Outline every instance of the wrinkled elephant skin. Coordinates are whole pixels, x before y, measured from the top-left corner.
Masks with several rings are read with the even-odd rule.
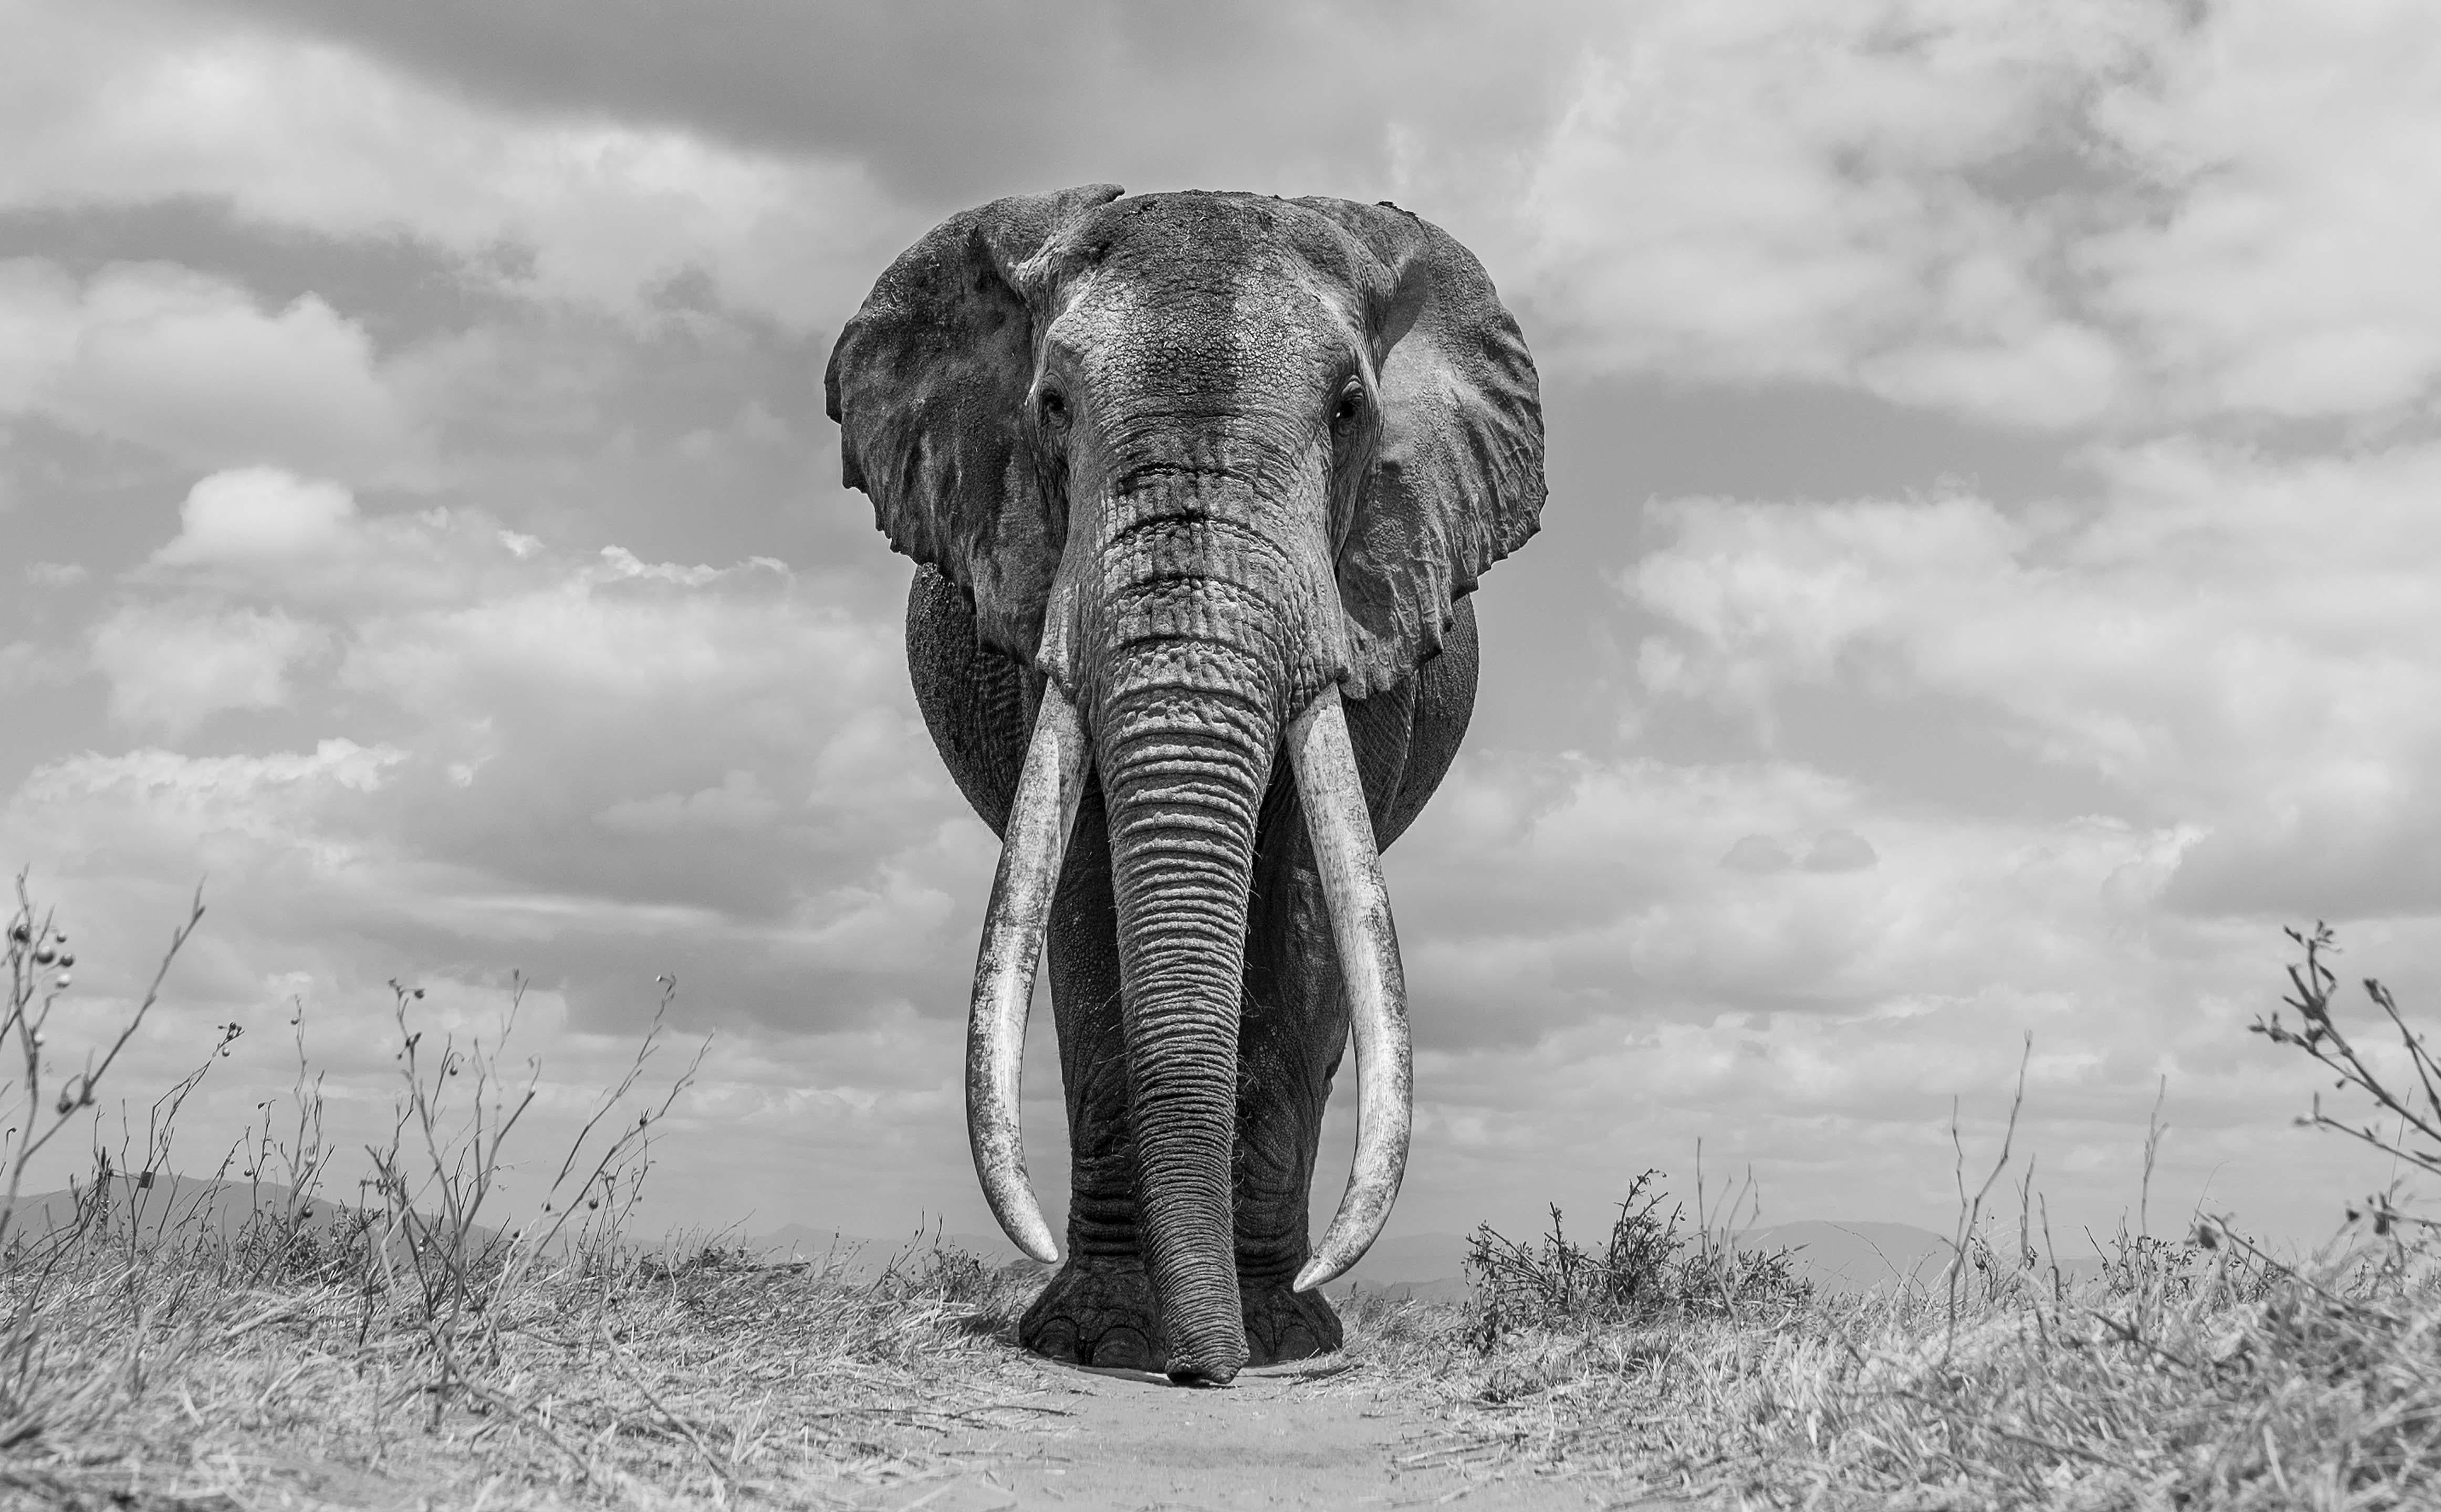
[[[1021,1326],[1029,1348],[1082,1363],[1161,1370],[1183,1383],[1224,1384],[1240,1368],[1335,1349],[1341,1328],[1315,1287],[1354,1262],[1386,1217],[1406,1157],[1410,1065],[1403,974],[1377,856],[1413,819],[1452,762],[1472,711],[1478,659],[1471,594],[1481,573],[1534,532],[1543,500],[1541,418],[1531,357],[1479,264],[1444,233],[1393,207],[1197,193],[1132,196],[1097,186],[996,202],[950,219],[894,262],[838,341],[827,380],[846,482],[866,492],[893,546],[919,563],[907,611],[909,660],[919,705],[951,776],[1004,844],[976,975],[968,1044],[968,1129],[988,1200],[1017,1244],[1049,1259],[1057,1247],[1034,1202],[1016,1123],[1018,1061],[1037,957],[1047,958],[1073,1152],[1064,1264]],[[1350,1038],[1357,1049],[1359,1145],[1347,1194],[1324,1236],[1310,1240],[1306,1215],[1325,1103]]]

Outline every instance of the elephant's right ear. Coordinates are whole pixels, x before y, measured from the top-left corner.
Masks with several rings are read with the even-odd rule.
[[[1311,198],[1298,202],[1335,222],[1374,254],[1386,279],[1370,315],[1377,343],[1383,423],[1379,449],[1335,567],[1351,648],[1349,692],[1359,696],[1393,686],[1437,652],[1455,621],[1456,603],[1492,564],[1516,549],[1536,531],[1545,496],[1544,435],[1537,374],[1522,334],[1477,260],[1445,232],[1395,206]]]
[[[1043,604],[1060,553],[1023,434],[1023,407],[1034,363],[1034,316],[1018,269],[1083,216],[1124,192],[1108,184],[998,200],[953,216],[898,257],[839,336],[825,374],[826,413],[841,426],[841,483],[866,492],[893,548],[973,591],[980,638],[1014,655],[1030,657],[1040,638]]]

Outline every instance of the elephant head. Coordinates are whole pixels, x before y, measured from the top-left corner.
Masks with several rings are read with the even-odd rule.
[[[1315,1287],[1355,1262],[1385,1218],[1406,1155],[1409,1061],[1402,979],[1372,830],[1340,702],[1393,690],[1437,651],[1458,598],[1535,531],[1544,492],[1537,378],[1523,339],[1477,261],[1442,231],[1394,207],[1195,192],[1122,198],[1108,185],[1001,200],[950,218],[895,261],[839,338],[826,377],[828,413],[841,424],[843,481],[867,493],[891,544],[970,593],[978,639],[1040,675],[1040,711],[1006,824],[969,1022],[969,1132],[987,1197],[1013,1241],[1047,1261],[1054,1247],[1027,1185],[1016,1125],[1017,1066],[1043,921],[1080,789],[1097,773],[1107,809],[1144,1251],[1176,1378],[1226,1379],[1245,1358],[1232,1253],[1230,1184],[1240,987],[1257,816],[1276,762],[1289,760],[1329,906],[1359,1055],[1360,1146],[1346,1199],[1296,1287]]]

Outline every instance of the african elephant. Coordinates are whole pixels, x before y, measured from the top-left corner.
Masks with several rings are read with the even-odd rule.
[[[826,372],[827,413],[841,425],[843,484],[866,492],[893,548],[919,563],[906,619],[911,675],[928,727],[960,789],[1004,841],[977,967],[966,1054],[969,1139],[987,1199],[1013,1242],[1046,1262],[1058,1251],[1029,1187],[1018,1128],[1020,1059],[1037,961],[1046,948],[1074,1157],[1067,1261],[1020,1324],[1025,1346],[1058,1359],[1164,1371],[1177,1383],[1225,1384],[1241,1367],[1336,1349],[1340,1322],[1314,1288],[1355,1263],[1382,1228],[1406,1161],[1411,1071],[1402,974],[1378,854],[1412,821],[1452,761],[1472,711],[1478,657],[1470,594],[1482,572],[1534,533],[1545,494],[1538,380],[1524,340],[1476,260],[1442,231],[1392,206],[1198,192],[1137,195],[1105,185],[999,200],[950,218],[895,261],[839,337]],[[1352,1032],[1359,1082],[1359,1144],[1347,1194],[1319,1245],[1308,1250],[1307,1202],[1327,1094]]]

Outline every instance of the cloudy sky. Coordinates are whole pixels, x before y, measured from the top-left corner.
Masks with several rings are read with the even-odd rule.
[[[2441,17],[2412,0],[1497,4],[1013,4],[0,0],[0,858],[61,909],[81,956],[63,1043],[121,1013],[199,879],[211,910],[118,1089],[141,1107],[235,1019],[249,1029],[187,1110],[180,1161],[204,1167],[291,1075],[294,1004],[343,1139],[371,1138],[390,1097],[389,979],[423,984],[434,1027],[484,1029],[525,972],[524,1048],[544,1061],[532,1162],[627,1053],[671,972],[678,1028],[713,1043],[660,1145],[654,1211],[676,1222],[985,1229],[959,1122],[959,1018],[995,848],[940,771],[908,692],[895,624],[909,574],[840,480],[819,375],[836,331],[892,256],[949,213],[993,196],[1094,181],[1396,199],[1466,241],[1494,275],[1542,365],[1552,486],[1543,534],[1484,583],[1485,689],[1465,755],[1389,865],[1416,999],[1418,1143],[1394,1233],[1530,1224],[1551,1199],[1590,1219],[1638,1168],[1754,1179],[1766,1216],[1947,1220],[1951,1105],[1986,1151],[2032,1034],[2025,1125],[2056,1222],[2104,1227],[2135,1199],[2146,1113],[2167,1085],[2156,1225],[2203,1200],[2269,1233],[2311,1238],[2382,1169],[2286,1125],[2318,1083],[2243,1028],[2276,999],[2285,923],[2335,920],[2348,958],[2441,1016]],[[1047,1026],[1037,1025],[1027,1107],[1036,1171],[1057,1222],[1065,1163]]]

